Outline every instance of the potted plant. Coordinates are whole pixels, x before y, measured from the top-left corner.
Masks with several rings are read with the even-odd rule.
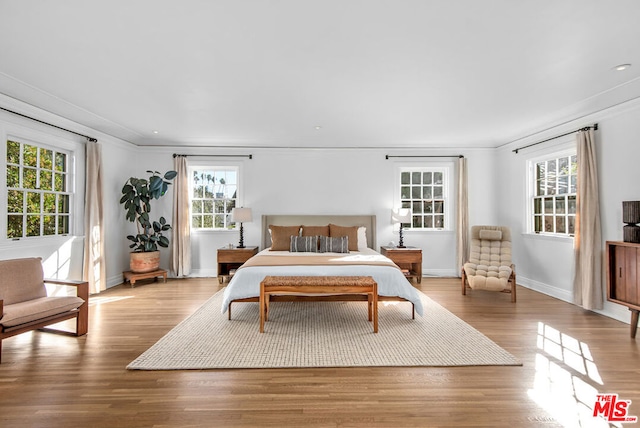
[[[147,171],[150,175],[149,179],[131,177],[125,183],[120,201],[124,206],[127,220],[136,223],[137,235],[128,235],[127,239],[133,242],[128,246],[133,249],[130,260],[130,270],[137,273],[151,272],[159,268],[160,254],[157,246],[165,248],[169,246],[169,239],[162,234],[172,228],[162,216],[156,221],[150,219],[151,205],[151,200],[160,198],[165,194],[171,182],[177,175],[177,171],[169,171],[162,175],[156,171]]]

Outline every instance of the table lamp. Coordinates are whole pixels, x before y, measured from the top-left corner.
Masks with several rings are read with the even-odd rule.
[[[242,208],[233,208],[231,214],[232,218],[232,222],[240,223],[240,236],[238,248],[245,248],[244,244],[243,235],[243,222],[252,222],[252,212],[250,208],[240,207]]]
[[[411,223],[412,218],[411,217],[411,213],[410,209],[406,208],[401,208],[392,210],[392,223],[395,224],[400,223],[399,234],[399,241],[398,248],[405,248],[403,241],[403,223]]]

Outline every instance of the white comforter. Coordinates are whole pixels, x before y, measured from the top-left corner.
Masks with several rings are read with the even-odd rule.
[[[393,296],[403,298],[413,303],[416,311],[419,315],[423,314],[422,303],[418,292],[408,281],[399,269],[387,266],[367,265],[357,265],[358,260],[375,260],[379,258],[387,259],[379,253],[371,249],[363,249],[363,250],[346,254],[335,253],[335,257],[345,259],[355,264],[344,264],[337,266],[311,266],[303,265],[281,266],[255,266],[239,268],[225,289],[222,305],[222,313],[226,312],[230,301],[238,299],[258,297],[260,290],[260,283],[267,275],[316,276],[372,276],[378,285],[378,295],[383,296]],[[274,256],[290,255],[292,257],[304,257],[310,255],[317,255],[317,253],[291,253],[284,251],[272,251],[268,249],[260,252],[259,255]]]

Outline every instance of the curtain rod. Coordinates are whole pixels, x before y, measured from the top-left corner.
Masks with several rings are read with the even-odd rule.
[[[246,157],[250,159],[252,159],[253,155],[252,154],[246,155],[231,155],[217,154],[219,155],[211,154],[178,154],[174,153],[173,156],[174,158],[180,156],[189,157],[187,156],[206,157]]]
[[[453,157],[464,158],[464,155],[458,154],[460,155],[385,155],[385,159],[396,158],[449,158]]]
[[[18,116],[52,127],[86,138],[89,142],[97,142],[97,139],[77,132],[55,125],[35,118],[29,116],[24,114],[7,109],[1,106],[0,109]]]
[[[521,147],[511,150],[518,155],[518,151],[527,148],[553,140],[559,138],[576,133],[582,131],[586,131],[590,129],[593,129],[594,131],[598,130],[598,125],[596,122],[595,124],[588,126],[572,131],[556,136],[547,139],[534,143]]]

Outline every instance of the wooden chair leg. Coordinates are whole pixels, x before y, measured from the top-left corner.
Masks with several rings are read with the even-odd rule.
[[[462,291],[462,295],[466,295],[466,274],[464,270],[464,268],[462,268],[461,275],[461,281]]]
[[[81,336],[87,334],[88,330],[88,302],[86,302],[79,308],[79,312],[76,319],[76,336]]]

